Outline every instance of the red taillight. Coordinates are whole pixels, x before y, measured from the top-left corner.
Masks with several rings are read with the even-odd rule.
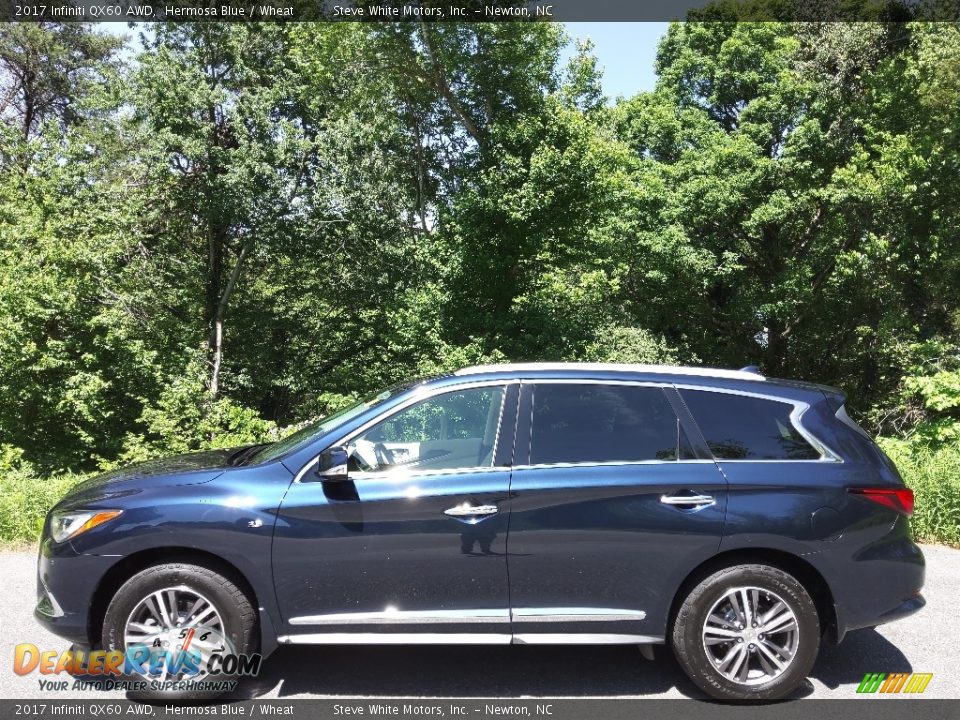
[[[913,514],[914,506],[914,495],[912,490],[908,488],[849,488],[848,490],[851,494],[855,494],[896,511],[908,517]]]

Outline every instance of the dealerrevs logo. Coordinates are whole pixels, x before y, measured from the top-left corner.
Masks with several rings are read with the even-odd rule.
[[[20,676],[36,672],[43,676],[70,675],[72,680],[47,677],[39,679],[40,691],[69,690],[92,684],[107,689],[165,692],[196,691],[229,691],[235,689],[237,676],[257,676],[263,657],[259,654],[239,654],[231,652],[225,639],[208,629],[174,629],[169,630],[169,639],[159,639],[149,644],[137,643],[129,645],[125,651],[71,651],[41,650],[32,643],[17,644],[14,655],[14,672]]]
[[[895,694],[899,693],[916,694],[923,693],[933,677],[933,673],[867,673],[857,688],[856,693],[867,694],[881,693],[886,694]]]

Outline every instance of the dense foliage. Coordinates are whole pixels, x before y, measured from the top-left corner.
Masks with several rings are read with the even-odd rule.
[[[767,373],[829,383],[845,389],[857,418],[884,442],[930,503],[916,524],[923,536],[958,542],[960,449],[960,28],[951,24],[796,24],[709,22],[673,24],[658,48],[656,90],[608,102],[588,44],[562,68],[563,28],[549,23],[411,24],[155,25],[134,44],[81,24],[2,25],[0,29],[0,462],[4,502],[38,506],[0,529],[2,538],[28,537],[44,509],[73,476],[146,456],[271,438],[380,385],[486,360],[598,360],[700,363],[725,367],[757,364]]]

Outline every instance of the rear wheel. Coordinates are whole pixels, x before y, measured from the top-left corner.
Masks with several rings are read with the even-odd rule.
[[[757,700],[782,698],[795,690],[811,670],[819,649],[820,631],[816,607],[804,587],[793,577],[780,569],[764,565],[750,564],[730,567],[712,574],[697,585],[684,600],[674,622],[672,637],[673,648],[680,665],[695,684],[711,696],[721,699]]]
[[[168,563],[150,567],[136,574],[121,586],[110,603],[104,619],[102,640],[104,649],[124,651],[142,671],[127,679],[146,683],[147,691],[130,693],[135,697],[169,699],[215,697],[224,691],[197,687],[197,681],[204,683],[231,681],[237,678],[218,674],[208,675],[206,661],[214,654],[254,652],[255,612],[246,595],[229,579],[205,567],[184,563]]]

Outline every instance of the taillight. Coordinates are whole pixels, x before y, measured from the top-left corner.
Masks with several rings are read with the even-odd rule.
[[[909,517],[913,514],[914,506],[914,492],[908,488],[849,488],[848,492],[858,495]]]

